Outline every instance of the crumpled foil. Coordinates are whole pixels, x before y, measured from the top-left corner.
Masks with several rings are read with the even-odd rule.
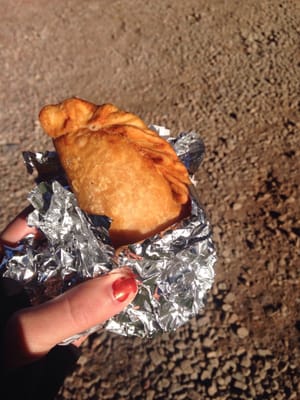
[[[44,234],[38,240],[29,235],[14,249],[5,246],[5,254],[0,267],[4,276],[12,278],[22,282],[34,305],[56,296],[71,287],[87,279],[92,278],[124,266],[131,268],[139,281],[139,289],[136,298],[125,310],[105,323],[101,327],[118,334],[148,337],[160,332],[165,332],[174,330],[186,322],[204,307],[206,295],[214,282],[214,267],[216,260],[216,252],[212,237],[211,228],[194,187],[190,186],[191,204],[191,216],[170,228],[162,235],[158,234],[142,242],[130,245],[116,256],[114,249],[110,244],[108,229],[110,221],[107,217],[88,215],[79,208],[75,196],[69,190],[65,176],[55,152],[37,153],[25,152],[24,159],[29,173],[37,172],[37,185],[29,195],[29,200],[35,209],[28,217],[28,224],[36,227]],[[160,134],[170,141],[178,155],[187,167],[192,176],[198,168],[204,155],[204,144],[196,132],[182,133],[176,138],[170,138],[167,128],[152,126]],[[94,332],[100,325],[63,342],[68,343],[84,334]]]

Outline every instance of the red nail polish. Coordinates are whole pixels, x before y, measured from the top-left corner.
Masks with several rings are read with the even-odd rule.
[[[135,293],[137,290],[137,285],[136,281],[134,277],[121,277],[116,280],[112,285],[113,293],[114,298],[120,302],[124,302],[129,296],[131,294]]]

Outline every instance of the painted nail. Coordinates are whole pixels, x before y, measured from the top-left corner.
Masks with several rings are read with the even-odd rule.
[[[137,285],[136,281],[134,277],[121,277],[116,280],[112,285],[113,293],[114,298],[120,302],[124,302],[131,294],[136,293],[137,289]]]

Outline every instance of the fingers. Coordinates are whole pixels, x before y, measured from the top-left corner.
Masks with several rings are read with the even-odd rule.
[[[28,226],[26,221],[28,214],[32,211],[32,207],[28,207],[20,213],[4,230],[0,235],[0,239],[6,244],[12,246],[16,245],[20,240],[29,234],[37,235],[37,229],[33,227]]]
[[[136,280],[130,271],[126,269],[122,269],[102,277],[85,282],[62,295],[44,304],[26,309],[14,314],[7,324],[5,334],[5,360],[7,367],[13,368],[27,363],[42,356],[58,343],[68,338],[103,322],[123,310],[135,297],[137,290]],[[29,227],[26,221],[27,215],[32,211],[29,206],[11,222],[0,235],[0,239],[6,244],[13,246],[30,233],[38,235],[37,229]]]
[[[126,270],[118,270],[107,275],[81,284],[62,295],[44,304],[24,310],[14,315],[8,323],[5,336],[7,353],[5,358],[8,365],[14,367],[31,361],[44,355],[55,345],[65,339],[94,326],[100,324],[121,311],[133,300],[137,291],[137,285],[134,276]]]

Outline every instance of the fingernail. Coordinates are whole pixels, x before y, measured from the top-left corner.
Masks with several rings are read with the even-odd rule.
[[[137,289],[137,285],[136,281],[134,277],[121,277],[114,281],[112,285],[113,293],[114,298],[118,301],[120,302],[124,302],[131,294],[136,293]]]

